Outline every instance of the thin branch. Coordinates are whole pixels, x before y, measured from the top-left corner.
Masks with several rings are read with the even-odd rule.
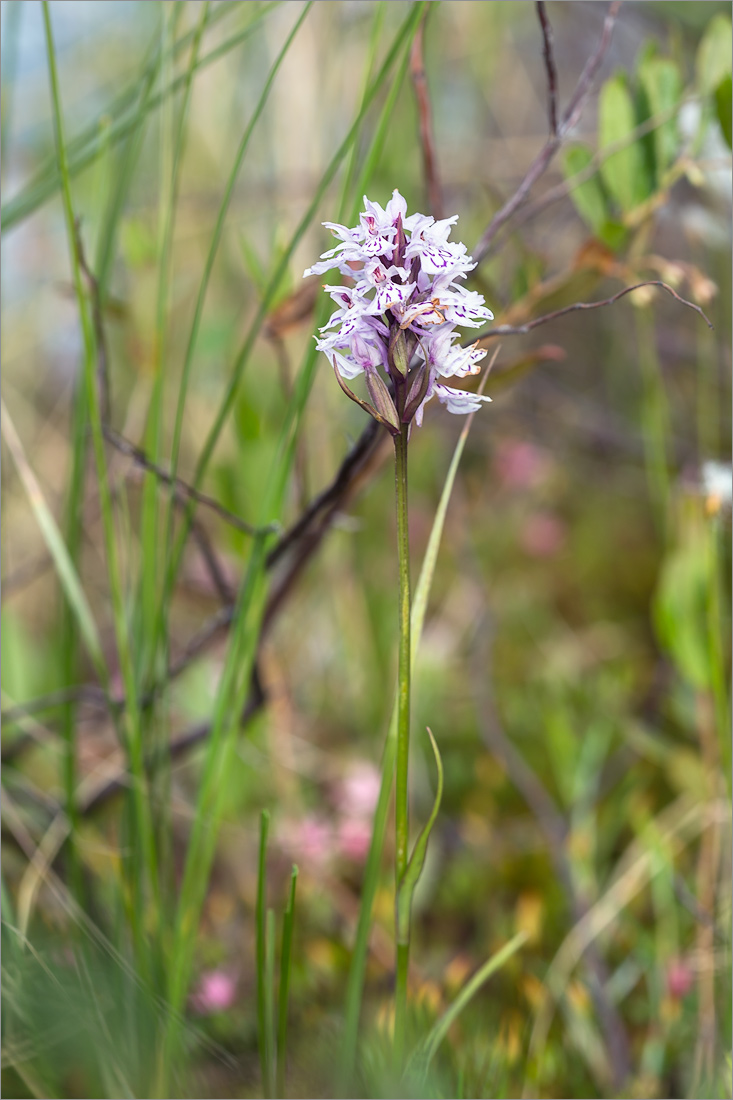
[[[171,662],[168,671],[166,682],[180,675],[196,657],[200,655],[213,641],[220,633],[231,625],[234,611],[234,603],[222,608],[204,623],[188,642],[177,658]]]
[[[602,63],[610,44],[613,31],[622,0],[613,0],[604,21],[603,31],[597,47],[584,67],[568,106],[563,114],[556,133],[550,137],[531,165],[514,194],[494,216],[471,254],[477,264],[487,256],[494,238],[501,227],[527,199],[529,193],[536,182],[545,171],[569,131],[579,118],[586,99],[590,92],[593,80]]]
[[[179,758],[192,748],[206,740],[212,728],[210,721],[193,725],[172,739],[166,747],[149,756],[145,768],[152,769],[160,756],[165,752],[166,759],[174,760]],[[79,806],[80,813],[84,816],[89,816],[100,806],[127,787],[129,782],[129,773],[127,769],[121,769],[118,773],[90,794]],[[245,727],[265,703],[265,696],[256,674],[253,678],[251,693],[240,717],[240,728]]]
[[[297,577],[315,552],[347,501],[352,497],[367,477],[381,446],[388,439],[370,419],[361,435],[344,459],[330,485],[317,496],[305,512],[272,549],[266,563],[269,570],[291,558],[284,573],[272,591],[265,611],[264,622],[269,626],[281,608]],[[141,707],[149,706],[171,680],[178,676],[231,624],[234,608],[233,600],[214,615],[195,633],[175,660],[171,662],[163,680],[152,688],[140,701]],[[2,715],[3,722],[16,722],[31,714],[61,706],[70,700],[104,703],[104,694],[96,684],[75,686],[32,701],[22,707],[10,708]],[[15,741],[9,748],[16,756],[27,746],[25,742],[15,751]]]
[[[437,221],[443,218],[443,206],[442,193],[438,173],[433,130],[431,105],[424,63],[424,32],[426,20],[430,9],[426,8],[425,14],[419,24],[411,46],[410,61],[410,73],[415,93],[418,111],[420,140],[422,152],[424,173],[427,189],[430,213]]]
[[[97,684],[85,684],[71,685],[57,690],[24,703],[7,708],[2,713],[2,725],[14,725],[23,720],[54,709],[72,702],[87,702],[106,709],[108,702],[106,693]],[[6,751],[13,755],[14,741],[3,749],[2,760],[7,759]]]
[[[227,523],[241,532],[252,536],[279,530],[277,525],[271,524],[263,528],[259,528],[242,519],[211,497],[194,488],[179,477],[173,477],[170,473],[151,461],[142,450],[123,437],[108,425],[103,426],[104,435],[108,442],[123,454],[130,458],[140,467],[153,474],[166,484],[170,485],[179,499],[192,499],[207,507]]]
[[[549,131],[551,137],[556,137],[558,128],[557,109],[557,71],[555,63],[553,47],[553,31],[547,15],[544,0],[537,0],[536,8],[543,36],[543,57],[547,74]]]
[[[698,313],[704,320],[710,329],[714,327],[702,308],[696,304],[680,296],[671,286],[660,280],[647,280],[622,289],[616,294],[606,299],[590,303],[578,302],[534,319],[520,326],[499,325],[485,331],[474,338],[480,341],[495,337],[511,335],[526,335],[535,328],[573,312],[591,310],[611,305],[626,295],[643,287],[654,286],[662,288],[680,303]]]
[[[236,595],[225,574],[205,527],[199,521],[194,518],[191,527],[192,535],[197,544],[213,585],[223,605],[227,607],[233,604]]]
[[[292,526],[284,533],[270,552],[268,559],[268,567],[276,565],[300,540],[322,512],[341,500],[379,447],[387,437],[379,431],[379,424],[370,418],[355,444],[347,454],[332,481],[311,503],[306,510]]]

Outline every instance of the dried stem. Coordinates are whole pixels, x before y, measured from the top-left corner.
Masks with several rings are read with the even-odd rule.
[[[103,427],[105,439],[121,453],[132,459],[141,468],[152,473],[166,484],[170,485],[179,499],[185,500],[192,499],[210,509],[227,523],[241,532],[252,536],[275,530],[272,526],[260,529],[237,516],[214,499],[191,486],[179,477],[173,477],[170,473],[151,461],[144,452],[114,430],[106,423]]]
[[[418,111],[420,140],[422,152],[424,173],[427,190],[429,211],[436,220],[444,218],[442,194],[438,173],[432,122],[432,113],[424,62],[424,31],[429,8],[420,22],[412,43],[410,58],[410,74],[414,88]]]
[[[549,131],[552,138],[556,137],[558,129],[557,108],[557,72],[554,57],[552,28],[547,15],[544,0],[537,0],[536,8],[543,36],[543,57],[547,74],[548,90],[548,103]]]
[[[663,289],[679,302],[698,313],[704,320],[710,329],[714,329],[712,323],[700,306],[680,296],[671,286],[660,280],[646,280],[639,283],[626,287],[614,295],[606,299],[588,303],[578,302],[534,319],[520,326],[499,325],[485,331],[474,338],[480,341],[495,337],[511,335],[526,335],[535,328],[573,312],[591,310],[611,305],[626,295],[643,287],[657,286]]]
[[[622,0],[615,0],[610,6],[604,22],[603,31],[597,47],[584,67],[568,106],[563,114],[556,132],[550,137],[539,154],[532,163],[516,191],[494,216],[473,251],[473,259],[479,264],[488,254],[494,238],[499,230],[526,200],[533,186],[545,171],[570,129],[577,122],[591,89],[594,78],[603,61],[610,44],[613,31]]]

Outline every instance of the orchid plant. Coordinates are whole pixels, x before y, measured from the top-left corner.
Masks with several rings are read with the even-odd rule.
[[[407,450],[412,421],[421,426],[426,403],[434,396],[454,414],[469,414],[491,398],[444,385],[439,379],[476,375],[486,352],[475,343],[465,348],[459,342],[458,327],[480,328],[493,317],[481,294],[466,289],[462,282],[475,265],[463,244],[447,240],[457,216],[438,221],[419,212],[408,216],[406,200],[395,190],[385,209],[365,197],[359,225],[353,228],[330,222],[323,223],[340,241],[304,273],[304,277],[337,269],[351,284],[323,286],[338,308],[320,331],[317,347],[326,354],[344,392],[390,432],[394,440],[400,588],[399,617],[398,722],[395,785],[395,872],[396,930],[395,1055],[398,1066],[404,1063],[406,1032],[411,897],[424,860],[427,837],[438,806],[441,785],[433,814],[409,859],[408,854],[409,824],[408,777],[410,713],[410,587],[407,484]],[[358,397],[346,383],[363,374],[371,403]]]

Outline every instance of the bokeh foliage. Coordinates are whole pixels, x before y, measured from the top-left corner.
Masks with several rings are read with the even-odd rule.
[[[424,726],[434,730],[444,762],[445,793],[415,901],[414,1034],[427,1032],[481,964],[520,930],[530,937],[461,1014],[431,1065],[429,1096],[613,1096],[622,1062],[624,1096],[730,1096],[730,466],[730,416],[730,8],[720,3],[625,3],[585,110],[557,157],[471,278],[501,323],[515,327],[572,303],[598,301],[642,279],[661,279],[705,310],[716,328],[657,288],[646,288],[602,310],[571,313],[526,335],[505,336],[488,388],[494,399],[472,425],[450,506],[416,671],[413,809],[419,822],[430,814],[435,773]],[[3,396],[19,446],[4,427],[3,627],[5,1092],[17,1096],[260,1095],[255,957],[260,810],[270,811],[269,896],[279,936],[293,861],[299,863],[287,1055],[288,1095],[337,1095],[344,1001],[362,885],[363,825],[345,806],[353,774],[371,775],[379,763],[394,691],[397,579],[388,452],[379,451],[277,614],[255,656],[266,706],[238,730],[264,573],[246,588],[254,540],[203,505],[170,589],[170,561],[185,522],[162,481],[107,443],[109,511],[88,438],[96,391],[82,387],[84,357],[59,189],[41,5],[3,2]],[[428,205],[410,60],[410,3],[315,3],[274,69],[304,5],[267,3],[126,3],[51,5],[74,210],[88,271],[79,270],[88,317],[103,324],[112,426],[167,470],[175,453],[176,409],[186,377],[177,472],[241,518],[289,525],[328,482],[364,423],[312,350],[316,297],[300,274],[330,242],[319,221],[352,218],[364,191],[383,203],[397,186],[415,210]],[[443,202],[470,251],[547,138],[547,92],[534,3],[430,4],[424,54]],[[353,1095],[396,1096],[388,1065],[393,901],[388,850],[377,892]],[[433,407],[411,443],[411,539],[417,573],[461,423]],[[598,39],[606,5],[550,3],[561,109]],[[200,743],[148,774],[133,751],[152,752],[217,716],[222,756]],[[188,646],[240,588],[250,608],[187,663]],[[189,345],[197,298],[228,179],[234,181],[194,345]],[[131,770],[134,799],[118,793],[87,812],[85,798]],[[209,973],[228,977],[233,995],[221,1006],[200,999]],[[171,659],[187,665],[152,705],[145,701]],[[200,837],[201,874],[182,888],[191,833]],[[237,176],[230,176],[243,135],[258,111]]]

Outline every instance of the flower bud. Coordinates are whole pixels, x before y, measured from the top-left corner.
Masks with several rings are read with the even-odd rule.
[[[398,414],[391,396],[383,380],[375,370],[367,370],[366,375],[366,383],[367,389],[377,411],[383,419],[399,432],[400,426]]]
[[[334,362],[334,370],[338,383],[345,394],[373,418],[384,426],[394,435],[400,435],[399,421],[393,403],[391,414],[387,405],[384,406],[386,415],[384,415],[371,405],[359,397],[349,388]],[[384,388],[391,405],[391,399],[388,392],[382,383]],[[367,375],[367,385],[369,385],[369,375]]]
[[[426,363],[413,372],[410,381],[410,386],[405,403],[402,420],[409,424],[426,395],[429,383],[430,376]]]
[[[390,334],[389,349],[389,358],[390,372],[395,379],[395,381],[405,379],[408,373],[409,363],[409,358],[406,338],[404,332],[396,326]]]

